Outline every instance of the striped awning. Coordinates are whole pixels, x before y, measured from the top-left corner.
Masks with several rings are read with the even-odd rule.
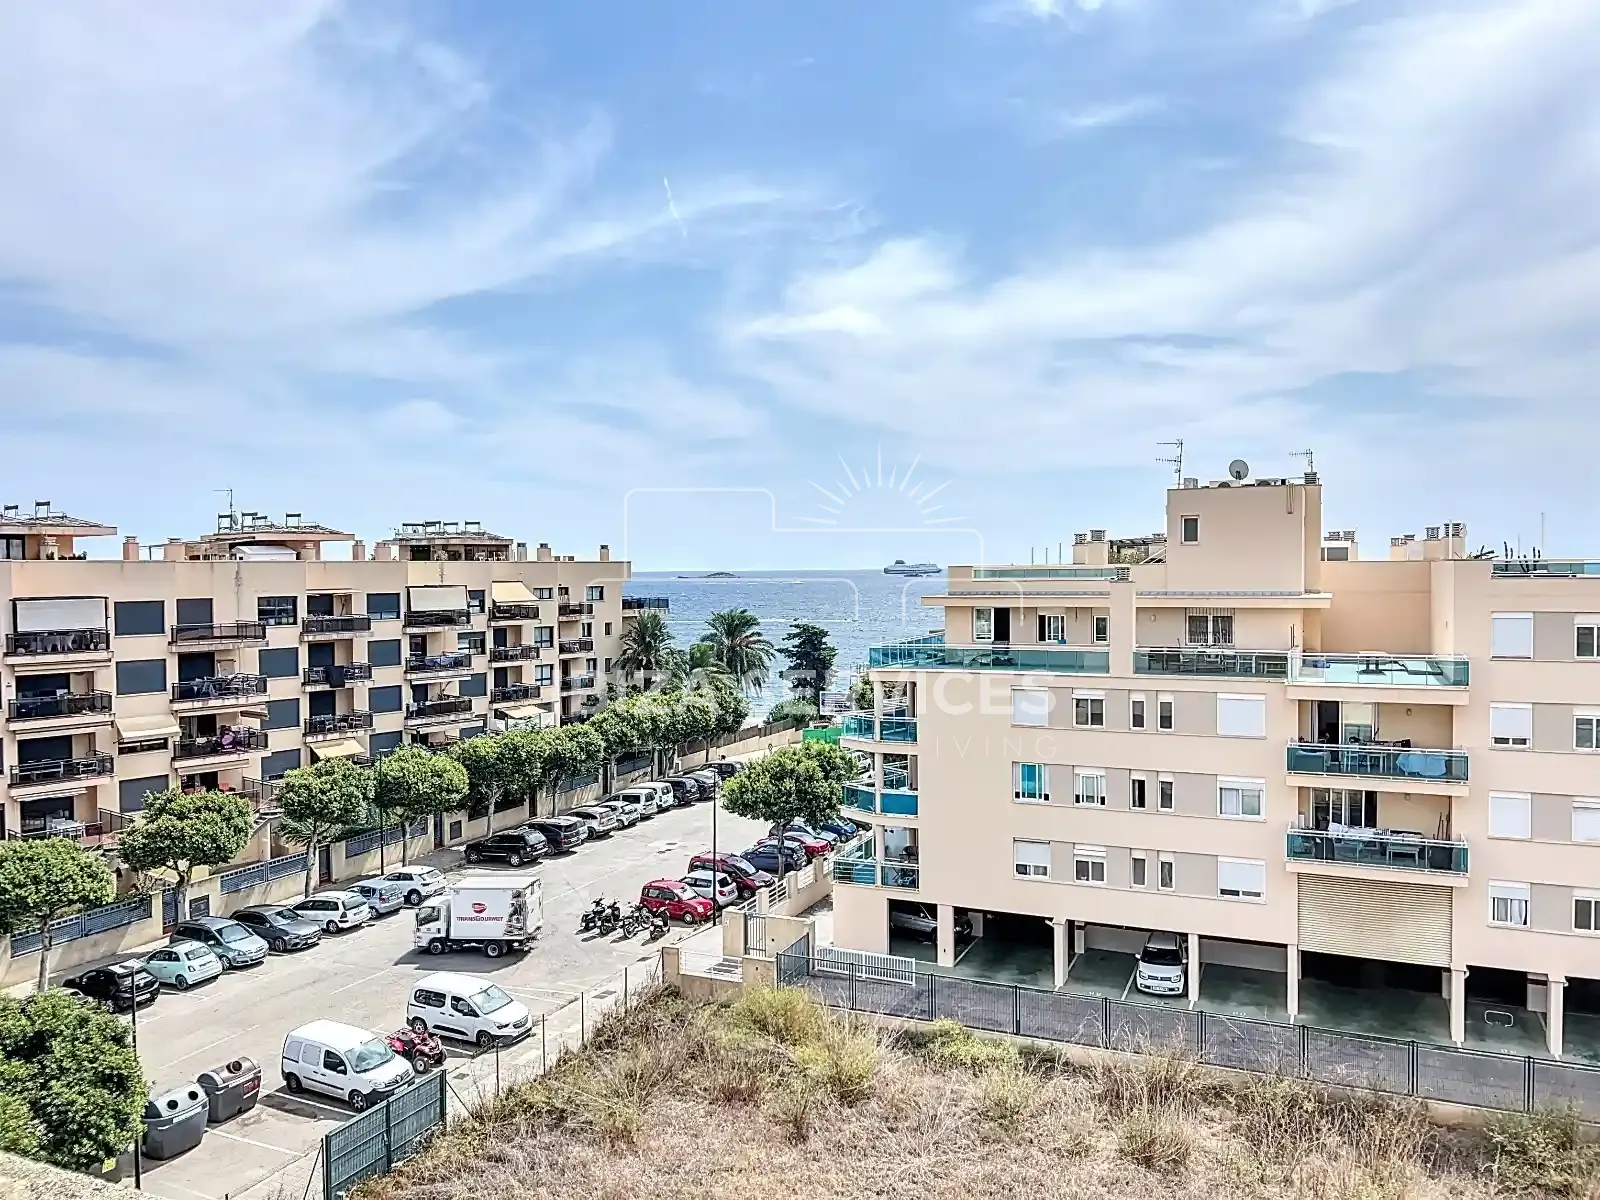
[[[495,709],[496,713],[501,717],[513,719],[523,719],[537,717],[545,711],[540,705],[529,703],[502,706]]]
[[[119,740],[123,742],[134,742],[159,738],[177,737],[181,731],[178,723],[169,715],[142,717],[120,717],[115,720],[115,727]]]
[[[317,744],[312,746],[319,759],[354,757],[367,754],[366,748],[358,741],[353,739],[342,739],[322,744]]]
[[[505,581],[491,583],[491,595],[493,603],[502,604],[531,604],[535,602],[535,597],[521,581]]]

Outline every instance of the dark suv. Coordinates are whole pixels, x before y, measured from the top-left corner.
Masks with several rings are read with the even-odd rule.
[[[548,850],[553,853],[569,852],[577,849],[587,838],[586,828],[583,821],[567,816],[533,819],[521,827],[538,832],[546,841]]]
[[[724,780],[729,778],[743,770],[743,763],[735,761],[721,760],[706,764],[708,769],[714,772]]]
[[[703,790],[699,782],[693,779],[681,775],[667,778],[665,782],[672,787],[675,798],[680,806],[701,799]]]
[[[514,867],[544,857],[550,853],[549,843],[542,833],[536,829],[525,826],[493,834],[466,844],[464,851],[467,863],[477,863],[487,859],[502,860]]]

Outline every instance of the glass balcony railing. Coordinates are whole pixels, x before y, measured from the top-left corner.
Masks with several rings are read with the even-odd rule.
[[[869,713],[853,713],[844,715],[841,725],[841,736],[846,737],[888,742],[913,743],[917,741],[917,718],[886,716],[876,721],[876,730],[874,715]]]
[[[1287,833],[1286,856],[1291,861],[1332,863],[1341,865],[1460,874],[1468,873],[1468,848],[1465,842],[1424,838],[1418,835],[1387,830],[1347,827],[1337,832],[1292,828]]]
[[[972,568],[972,580],[1125,580],[1129,578],[1129,567],[1124,565],[1090,566],[1073,566],[1045,567],[1018,567]]]
[[[1290,682],[1401,687],[1440,687],[1463,688],[1469,684],[1469,664],[1467,659],[1448,656],[1415,656],[1372,654],[1327,654],[1304,652],[1294,660],[1290,676]]]
[[[902,788],[891,789],[886,787],[880,794],[869,782],[844,785],[844,802],[847,806],[863,812],[914,817],[918,815],[918,794],[914,791]]]
[[[1290,655],[1288,651],[1255,651],[1226,648],[1179,647],[1175,648],[1143,648],[1134,650],[1133,665],[1135,674],[1158,675],[1286,679],[1289,673]]]
[[[1503,577],[1529,576],[1560,577],[1600,576],[1600,560],[1559,560],[1525,559],[1496,561],[1492,565],[1492,575]]]
[[[874,861],[840,859],[833,862],[833,878],[835,882],[867,886],[876,886],[878,882],[878,864]]]
[[[1074,674],[1104,674],[1109,672],[1109,651],[1043,646],[976,645],[956,646],[918,641],[872,647],[869,651],[869,666],[932,669],[1026,671],[1046,671]]]
[[[1307,774],[1356,776],[1429,782],[1468,782],[1468,757],[1466,751],[1404,748],[1367,745],[1323,745],[1292,742],[1287,748],[1287,769],[1292,772]]]
[[[875,788],[869,782],[864,784],[845,784],[843,801],[846,806],[865,812],[877,812],[877,794]]]
[[[879,864],[879,881],[881,886],[914,890],[919,887],[920,877],[920,867],[915,864],[884,862]]]

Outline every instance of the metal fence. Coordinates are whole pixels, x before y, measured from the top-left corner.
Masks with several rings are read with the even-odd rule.
[[[776,973],[781,984],[803,987],[831,1007],[922,1021],[945,1019],[990,1032],[1131,1052],[1180,1052],[1211,1065],[1269,1074],[1289,1074],[1320,1082],[1485,1108],[1527,1112],[1542,1108],[1571,1108],[1587,1120],[1600,1120],[1600,1067],[1203,1012],[916,971],[913,960],[899,959],[904,966],[891,972],[875,961],[859,962],[832,949],[826,957],[811,956],[799,945],[779,954]],[[868,961],[891,957],[867,954]]]
[[[428,818],[424,817],[413,821],[409,827],[395,824],[344,839],[344,856],[348,858],[365,854],[384,846],[397,844],[409,837],[416,838],[425,836],[429,829]]]
[[[325,1200],[337,1200],[362,1181],[386,1173],[415,1153],[428,1135],[445,1123],[446,1072],[442,1069],[417,1081],[414,1085],[328,1133],[323,1140],[322,1157]]]
[[[153,896],[145,894],[51,922],[49,929],[52,944],[57,945],[129,925],[151,917],[153,910]],[[10,951],[12,958],[38,952],[42,945],[41,933],[34,932],[12,934],[10,938]]]
[[[218,876],[220,889],[223,894],[231,894],[287,876],[304,873],[307,868],[307,857],[302,851],[225,872]]]

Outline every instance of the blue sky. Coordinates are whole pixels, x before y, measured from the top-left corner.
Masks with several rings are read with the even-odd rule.
[[[816,0],[798,4],[450,0],[445,3],[81,3],[0,9],[0,420],[7,503],[43,498],[153,540],[206,529],[227,486],[246,509],[295,510],[375,539],[401,520],[468,518],[579,554],[607,541],[645,568],[871,566],[892,557],[1010,561],[1092,526],[1139,534],[1160,524],[1163,440],[1185,439],[1188,474],[1216,479],[1236,456],[1273,475],[1302,469],[1292,451],[1314,449],[1330,527],[1358,528],[1369,552],[1425,524],[1465,519],[1475,544],[1535,540],[1543,512],[1552,552],[1597,554],[1592,427],[1600,343],[1600,12],[1592,0]]]

